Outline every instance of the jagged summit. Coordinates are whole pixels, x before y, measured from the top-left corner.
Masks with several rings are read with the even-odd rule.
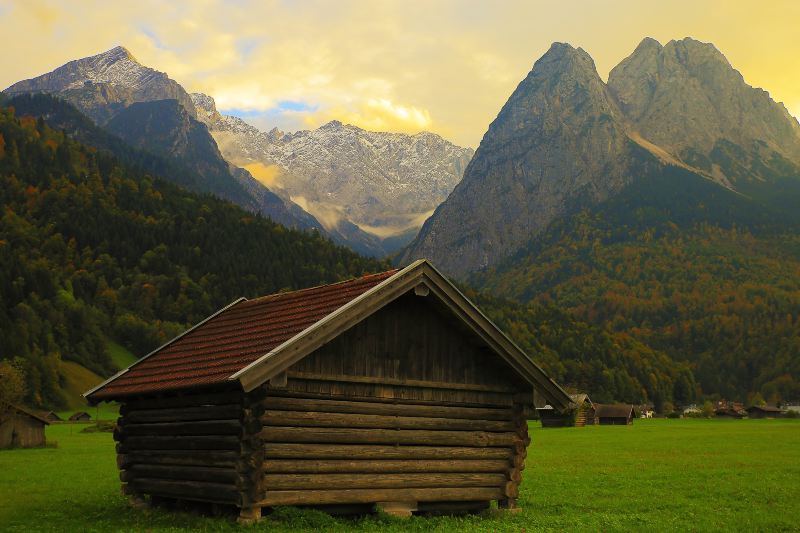
[[[334,119],[316,129],[287,133],[274,128],[268,132],[262,132],[239,118],[222,115],[217,111],[212,98],[198,94],[191,97],[197,106],[198,118],[206,123],[227,159],[248,169],[277,193],[300,204],[320,221],[336,240],[364,253],[383,256],[397,250],[411,239],[426,217],[452,191],[473,153],[472,149],[459,147],[430,132],[412,134],[369,131]]]
[[[748,85],[740,72],[732,67],[725,56],[714,45],[688,38],[672,40],[662,47],[644,43],[610,72],[608,85],[633,125],[645,139],[662,147],[689,164],[695,165],[726,183],[734,182],[736,177],[724,169],[723,153],[734,149],[744,152],[753,163],[760,159],[769,160],[773,152],[789,159],[800,159],[800,128],[782,104],[774,102],[766,91]]]
[[[141,65],[127,49],[119,45],[105,52],[93,56],[71,61],[53,71],[31,79],[20,81],[7,88],[4,92],[10,95],[25,93],[42,92],[55,94],[71,102],[97,122],[102,125],[131,103],[167,99],[174,99],[179,101],[194,118],[195,107],[185,90],[163,72]]]
[[[620,111],[597,72],[592,58],[583,50],[564,43],[554,43],[515,90],[490,126],[458,186],[426,223],[402,260],[430,256],[447,271],[458,276],[489,266],[526,242],[557,218],[567,213],[575,201],[599,203],[628,184],[632,145]]]
[[[657,40],[651,37],[644,37],[636,48],[634,53],[639,52],[650,49],[661,50],[663,47],[661,43]]]
[[[140,64],[128,49],[121,45],[113,48],[101,54],[97,54],[96,58],[103,56],[112,60],[118,61],[119,60],[128,60]]]
[[[691,173],[697,180],[709,180],[742,194],[769,197],[769,181],[790,179],[800,168],[800,127],[781,104],[772,101],[764,90],[751,88],[715,46],[689,38],[669,41],[664,47],[653,38],[644,38],[632,54],[611,71],[607,85],[599,78],[593,60],[585,51],[565,43],[554,43],[517,87],[487,131],[460,184],[426,223],[402,257],[401,263],[427,256],[449,273],[460,277],[497,264],[545,230],[550,224],[584,206],[598,205],[648,176],[660,176],[668,167]]]

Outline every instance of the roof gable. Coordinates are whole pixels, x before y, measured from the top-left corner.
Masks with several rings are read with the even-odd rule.
[[[86,394],[92,402],[132,395],[227,383],[238,384],[248,393],[411,289],[438,298],[521,376],[540,390],[551,403],[560,408],[568,407],[571,399],[558,385],[427,261],[419,260],[400,271],[391,271],[336,284],[249,300],[238,300],[132,366]]]
[[[8,407],[10,411],[14,411],[20,414],[24,415],[48,425],[51,423],[42,415],[19,405],[12,405]]]

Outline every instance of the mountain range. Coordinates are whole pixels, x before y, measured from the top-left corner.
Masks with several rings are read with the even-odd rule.
[[[220,113],[210,95],[190,94],[164,74],[142,66],[122,48],[68,64],[44,76],[15,84],[5,92],[18,114],[39,117],[43,123],[6,118],[8,134],[27,139],[30,153],[54,169],[44,146],[31,138],[30,128],[45,131],[45,124],[78,142],[110,154],[138,183],[134,196],[109,190],[121,210],[152,201],[151,176],[162,177],[190,190],[223,198],[289,227],[318,233],[306,240],[293,233],[279,245],[301,259],[322,234],[365,255],[384,256],[399,251],[399,265],[421,256],[480,292],[463,288],[560,382],[605,401],[653,401],[660,406],[716,394],[740,399],[759,394],[769,399],[800,399],[800,177],[800,125],[763,90],[751,87],[715,47],[689,38],[664,44],[647,38],[603,80],[586,50],[556,42],[523,79],[489,127],[475,154],[428,132],[415,135],[370,132],[334,121],[312,131],[261,131],[241,119]],[[119,270],[133,287],[145,282],[162,251],[151,248],[152,256],[139,265],[127,255]],[[135,318],[157,329],[159,321],[176,314],[172,302],[167,308],[137,310]],[[185,197],[178,204],[187,218],[205,224],[209,203],[196,213],[197,199]],[[39,205],[23,199],[25,186],[6,175],[19,211]],[[249,287],[261,267],[236,269],[234,286]],[[196,257],[184,249],[169,259],[179,268],[196,269]],[[236,235],[245,235],[251,219],[229,214],[227,225]],[[79,168],[71,179],[89,191],[99,188]],[[299,262],[312,279],[321,257]],[[154,247],[160,238],[141,226],[139,236]],[[53,221],[29,220],[49,237]],[[95,238],[98,258],[107,247],[107,235]],[[90,307],[103,307],[96,294],[83,296]],[[12,158],[8,168],[22,174],[21,160]],[[59,146],[65,143],[52,131],[45,136]],[[208,288],[214,282],[201,274],[197,282]],[[7,155],[19,152],[8,143]]]
[[[715,46],[688,38],[663,45],[648,37],[602,81],[590,56],[582,49],[556,42],[534,65],[492,122],[458,186],[427,221],[413,243],[404,252],[400,261],[426,256],[447,272],[498,297],[509,298],[523,305],[554,305],[577,318],[637,340],[662,357],[688,365],[694,375],[697,395],[712,393],[745,399],[746,392],[773,400],[800,399],[800,253],[797,240],[800,229],[800,127],[797,120],[763,90],[750,87]],[[556,378],[589,391],[598,388],[593,379],[616,379],[607,374],[591,378],[576,368],[555,370]],[[650,399],[667,395],[646,373],[637,383]],[[578,357],[584,370],[596,361],[596,348],[586,345]],[[632,367],[653,368],[634,352]],[[518,317],[511,326],[522,333],[531,329]]]
[[[189,93],[166,74],[140,64],[127,49],[119,46],[107,52],[70,62],[49,73],[13,84],[3,92],[9,96],[37,93],[52,94],[73,104],[101,127],[118,136],[132,146],[157,155],[169,155],[198,177],[191,183],[181,183],[197,191],[211,193],[293,228],[317,230],[361,253],[379,258],[395,252],[412,240],[424,220],[457,184],[474,151],[459,147],[428,131],[413,135],[367,131],[334,121],[312,131],[285,133],[275,130],[265,133],[238,118],[219,114],[212,97]]]
[[[424,221],[455,187],[473,154],[473,149],[459,147],[432,133],[422,132],[414,135],[369,131],[334,120],[316,129],[287,133],[274,129],[265,133],[236,117],[222,115],[217,110],[213,98],[198,92],[191,95],[196,106],[198,119],[205,123],[227,160],[246,169],[278,195],[298,204],[314,216],[336,240],[371,255],[385,256],[397,251],[412,240]]]
[[[117,47],[104,53],[70,62],[49,73],[13,84],[3,92],[11,97],[42,93],[54,95],[72,104],[102,129],[120,137],[130,146],[170,159],[185,170],[179,175],[192,178],[178,183],[198,192],[210,193],[231,201],[251,211],[260,213],[290,227],[301,229],[322,229],[317,221],[294,204],[277,197],[246,172],[225,161],[204,125],[196,120],[196,111],[190,96],[180,85],[163,73],[142,65],[124,47]],[[72,129],[81,128],[78,124],[61,124]],[[174,174],[169,172],[161,175],[172,178]]]
[[[582,49],[555,42],[515,90],[486,133],[460,184],[428,221],[403,255],[403,261],[426,256],[450,273],[461,277],[500,263],[558,219],[589,205],[599,205],[636,181],[678,168],[758,200],[774,193],[771,184],[786,177],[796,177],[800,158],[800,127],[784,106],[773,101],[765,91],[749,87],[714,46],[689,39],[669,42],[665,47],[649,37],[627,58],[611,71],[607,85],[600,77],[591,57]]]

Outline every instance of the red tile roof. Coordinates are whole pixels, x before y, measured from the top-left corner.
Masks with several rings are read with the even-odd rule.
[[[88,395],[94,401],[125,396],[214,385],[227,382],[229,377],[294,336],[395,274],[397,269],[343,282],[237,302],[139,362],[124,373]]]

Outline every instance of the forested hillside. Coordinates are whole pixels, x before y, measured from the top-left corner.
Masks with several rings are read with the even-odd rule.
[[[140,356],[239,296],[254,296],[333,281],[385,269],[388,265],[364,258],[316,234],[293,231],[216,198],[187,192],[169,183],[129,169],[112,156],[77,143],[38,120],[16,117],[11,107],[0,111],[0,299],[0,359],[10,359],[25,372],[30,405],[57,407],[63,404],[58,359],[74,361],[100,374],[108,374],[114,369],[104,347],[111,336]]]
[[[553,224],[544,235],[530,242],[523,250],[493,270],[474,276],[473,282],[493,292],[523,302],[557,305],[577,318],[609,329],[634,339],[691,368],[703,394],[746,400],[757,392],[770,401],[800,399],[800,241],[796,209],[787,209],[788,204],[797,205],[796,181],[787,181],[781,202],[767,199],[762,203],[674,169],[657,178],[643,180],[613,200]]]
[[[465,289],[465,293],[502,329],[509,334],[520,347],[529,354],[560,384],[575,391],[590,392],[592,400],[600,402],[624,401],[634,403],[652,401],[659,412],[669,408],[667,404],[685,404],[696,399],[696,382],[688,364],[675,361],[664,353],[653,349],[624,332],[613,332],[607,328],[582,322],[574,316],[551,305],[535,302],[525,304],[493,297],[484,292]]]

